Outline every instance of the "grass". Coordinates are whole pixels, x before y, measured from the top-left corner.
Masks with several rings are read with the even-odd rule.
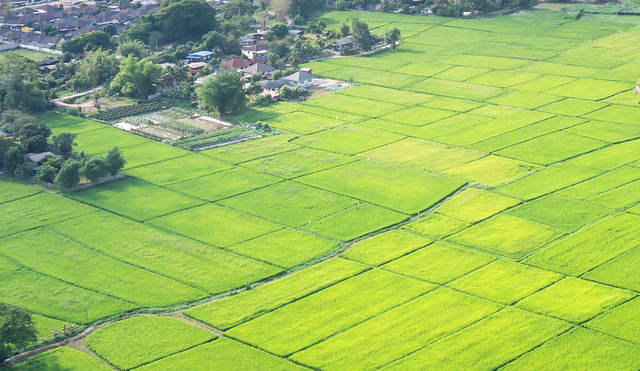
[[[406,87],[405,90],[416,92],[443,96],[482,102],[488,99],[493,98],[504,93],[503,89],[481,85],[432,78]]]
[[[568,324],[558,320],[538,315],[513,308],[507,308],[419,351],[390,365],[387,369],[396,370],[422,368],[433,369],[449,368],[456,369],[494,369],[516,357],[542,344],[568,329]]]
[[[71,327],[73,324],[67,321],[63,321],[51,318],[36,314],[30,314],[37,330],[37,335],[38,339],[47,339],[53,337],[54,331],[62,332],[65,325]]]
[[[210,174],[219,171],[231,168],[229,164],[204,156],[194,154],[158,162],[152,164],[134,168],[127,171],[127,175],[140,179],[150,182],[150,183],[162,186],[173,183]]]
[[[525,260],[526,263],[547,269],[571,275],[580,275],[625,252],[636,246],[636,237],[640,230],[640,217],[635,215],[622,213],[617,215],[599,220],[575,233],[548,246],[536,254]]]
[[[291,150],[299,147],[290,142],[298,136],[291,134],[280,134],[265,137],[228,146],[224,146],[202,151],[202,154],[225,161],[237,164],[266,156]]]
[[[586,199],[597,195],[638,179],[640,179],[640,170],[631,166],[623,166],[623,167],[604,173],[596,177],[577,184],[559,191],[558,193],[579,199]]]
[[[606,141],[612,143],[616,143],[639,138],[640,136],[640,127],[629,126],[597,121],[590,121],[590,122],[567,129],[568,132],[584,136],[590,138]]]
[[[212,204],[208,204],[175,213],[151,220],[150,224],[166,229],[215,246],[224,247],[254,238],[281,228],[277,225],[268,221],[255,217],[224,207]]]
[[[541,93],[537,93],[522,91],[514,91],[489,100],[489,102],[496,104],[526,109],[534,109],[557,101],[561,98],[555,96],[547,95]]]
[[[402,228],[412,231],[434,238],[443,238],[467,228],[470,224],[457,219],[451,218],[437,213],[433,213],[412,223],[406,225]]]
[[[504,370],[535,370],[546,365],[552,364],[561,369],[594,369],[594,368],[615,370],[628,369],[635,369],[640,367],[640,352],[637,348],[630,344],[602,334],[579,328],[577,328],[558,337],[507,365]]]
[[[434,98],[433,96],[388,88],[370,85],[360,85],[342,91],[342,94],[357,97],[387,102],[407,106],[419,105],[427,102]]]
[[[599,204],[618,209],[622,208],[626,208],[635,204],[640,200],[640,194],[638,190],[638,185],[640,184],[637,180],[633,182],[623,185],[619,187],[590,198],[588,200]]]
[[[557,281],[563,277],[558,274],[502,259],[497,260],[454,281],[448,284],[449,287],[483,297],[507,305],[511,305],[520,300]]]
[[[576,323],[583,322],[623,302],[632,298],[636,295],[629,291],[619,289],[572,277],[566,277],[558,282],[520,301],[516,306]]]
[[[432,243],[431,239],[424,237],[402,230],[391,230],[391,231],[379,234],[356,243],[350,246],[348,250],[340,255],[345,258],[372,265],[380,265]]]
[[[610,209],[554,194],[551,194],[534,200],[510,210],[507,213],[520,217],[541,223],[568,232],[574,231],[594,221],[611,213]]]
[[[396,104],[383,102],[356,97],[343,94],[336,93],[325,95],[315,99],[306,101],[303,105],[308,105],[314,107],[329,109],[338,112],[338,119],[341,112],[369,117],[376,117],[380,116],[403,109],[405,107]],[[381,71],[369,70],[375,73],[382,73]]]
[[[590,112],[596,111],[607,106],[606,104],[594,101],[569,98],[567,98],[560,101],[546,105],[538,109],[541,111],[563,115],[568,116],[575,116],[575,117],[584,115]]]
[[[401,123],[414,126],[423,126],[433,122],[437,121],[456,115],[457,112],[419,106],[405,109],[385,115],[380,117],[380,119]]]
[[[640,279],[637,278],[640,271],[638,264],[640,261],[640,254],[638,249],[633,249],[597,267],[593,270],[588,272],[584,275],[585,278],[627,289],[638,291],[640,288]]]
[[[360,273],[368,268],[364,265],[343,259],[335,258],[312,266],[304,270],[296,272],[281,279],[245,292],[218,300],[188,310],[184,313],[219,329],[226,330],[239,324],[250,320],[303,297]]]
[[[316,222],[303,227],[307,230],[344,241],[348,241],[398,223],[406,219],[406,215],[384,208],[366,203],[361,203],[328,216]],[[350,223],[354,220],[358,220],[358,224]]]
[[[51,58],[59,57],[57,55],[38,51],[29,49],[17,48],[9,51],[4,52],[0,53],[0,55],[7,53],[13,53],[24,57],[36,62]]]
[[[302,146],[315,148],[332,152],[349,155],[358,153],[378,147],[403,139],[403,136],[363,126],[342,126],[297,139],[292,143]]]
[[[251,213],[260,217],[291,226],[300,226],[310,221],[314,222],[336,212],[355,205],[358,201],[334,193],[311,187],[292,181],[280,183],[221,201],[223,205],[239,210]]]
[[[176,304],[195,300],[204,297],[204,292],[167,278],[104,256],[64,237],[45,229],[36,229],[4,238],[0,242],[0,254],[8,258],[26,268],[96,292],[103,293],[142,306],[155,306]],[[45,255],[47,259],[38,259]],[[32,246],[26,250],[24,246]]]
[[[492,216],[506,209],[516,205],[521,202],[515,199],[499,195],[491,192],[470,188],[450,199],[437,209],[438,213],[470,223],[474,223]]]
[[[420,348],[426,344],[450,334],[498,310],[498,305],[470,296],[443,288],[429,293],[391,310],[320,343],[293,355],[293,359],[320,369],[337,370],[353,367],[355,365],[362,369],[372,369],[377,368]]]
[[[158,229],[106,213],[97,213],[91,215],[55,224],[51,228],[85,244],[96,251],[114,258],[187,284],[212,294],[221,292],[232,287],[240,287],[248,281],[253,282],[278,273],[281,269],[243,257],[165,232]],[[97,230],[94,225],[101,225]]]
[[[632,141],[624,142],[619,144],[615,144],[599,150],[583,155],[571,160],[570,163],[578,165],[591,167],[595,169],[607,170],[611,170],[639,159],[638,151],[640,148],[640,140],[634,140]]]
[[[63,346],[42,353],[29,358],[25,361],[14,366],[9,366],[8,370],[85,370],[89,369],[99,371],[109,371],[111,368],[97,359],[92,357],[87,354],[75,349],[69,347]]]
[[[577,81],[571,82],[564,85],[548,90],[547,93],[551,94],[580,99],[597,100],[603,99],[629,89],[629,84],[619,82],[615,82],[603,80],[598,80],[583,78]]]
[[[121,153],[127,162],[124,170],[126,173],[130,169],[140,166],[176,158],[189,154],[185,151],[165,144],[154,142],[149,142],[144,144],[138,145],[121,150]]]
[[[227,247],[231,251],[279,266],[288,268],[304,263],[327,253],[337,246],[337,242],[308,233],[290,228],[286,228],[234,245]]]
[[[299,179],[301,182],[383,206],[405,213],[413,213],[430,207],[462,186],[464,182],[454,178],[435,174],[411,168],[369,161],[359,161],[347,165],[306,176]]]
[[[513,158],[520,160],[544,165],[548,165],[554,163],[597,149],[606,145],[606,143],[563,132],[555,132],[506,148],[496,153],[500,155]]]
[[[469,163],[449,169],[446,172],[450,174],[462,177],[472,181],[493,186],[498,186],[526,175],[539,168],[537,165],[530,164],[520,161],[498,156],[490,155]]]
[[[236,327],[226,332],[229,336],[240,339],[253,345],[257,345],[273,353],[281,355],[291,354],[315,343],[331,335],[342,331],[364,320],[405,302],[435,287],[429,284],[376,269],[374,269],[342,282]]]
[[[260,350],[226,338],[221,338],[211,342],[209,342],[140,367],[138,370],[162,370],[189,369],[193,370],[212,365],[221,369],[248,370],[253,370],[261,368],[266,368],[286,371],[291,370],[303,370],[306,369],[284,359],[270,354]]]
[[[443,284],[461,276],[491,262],[493,258],[483,254],[469,251],[441,242],[436,242],[432,244],[393,261],[383,266],[386,269],[406,275],[429,281]],[[455,265],[449,263],[455,261]]]
[[[276,129],[280,129],[300,134],[309,134],[325,130],[334,127],[342,125],[344,120],[343,121],[337,120],[334,118],[317,115],[305,112],[298,111],[284,115],[275,117],[269,120],[269,125]]]
[[[278,154],[243,163],[242,166],[257,171],[282,178],[289,179],[345,164],[354,161],[354,159],[345,155],[308,148],[301,149],[285,152]]]
[[[83,151],[86,153],[96,154],[105,152],[116,145],[120,148],[126,148],[147,143],[151,140],[134,135],[129,134],[112,127],[103,127],[104,128],[79,133],[75,139],[76,146],[75,151],[79,152]],[[105,140],[105,138],[109,138],[109,140]]]
[[[586,327],[611,335],[618,338],[632,342],[637,344],[640,340],[640,329],[637,319],[640,314],[640,299],[637,298],[620,305],[586,323]]]
[[[203,201],[168,190],[134,178],[125,178],[69,194],[70,198],[137,220],[142,221],[201,204]],[[127,195],[126,199],[122,197],[123,193]]]
[[[86,338],[87,347],[117,367],[125,370],[137,367],[161,358],[214,339],[216,335],[171,317],[153,316],[140,316],[131,318],[116,322],[109,326],[97,330]],[[126,348],[121,346],[122,342],[129,344]]]
[[[262,188],[281,181],[279,178],[241,167],[234,167],[234,168],[195,178],[171,184],[166,187],[169,189],[209,201],[215,201],[230,197],[257,189]]]
[[[22,198],[33,195],[40,192],[39,190],[35,188],[21,182],[11,179],[5,178],[1,178],[2,185],[2,189],[0,189],[0,204],[6,202]]]
[[[448,238],[448,240],[468,246],[470,246],[511,258],[516,259],[522,258],[560,236],[562,233],[552,228],[520,218],[504,214],[500,214],[491,218],[479,223]]]
[[[40,193],[2,204],[3,211],[0,215],[0,224],[2,227],[0,230],[0,237],[41,226],[54,222],[89,214],[97,211],[97,209],[69,200],[46,193]]]

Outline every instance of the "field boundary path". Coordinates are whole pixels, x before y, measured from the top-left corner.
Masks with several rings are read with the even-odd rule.
[[[80,104],[71,104],[64,101],[84,96],[95,92],[103,89],[105,86],[98,86],[98,87],[82,92],[63,97],[62,98],[58,98],[51,100],[51,103],[59,107],[89,107],[93,106],[93,103],[87,102]]]

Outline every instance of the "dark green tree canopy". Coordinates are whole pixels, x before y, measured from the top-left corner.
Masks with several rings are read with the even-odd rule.
[[[80,174],[79,172],[82,165],[80,161],[73,159],[68,159],[62,167],[59,172],[54,179],[54,183],[57,188],[62,189],[72,188],[78,185],[80,178]]]
[[[34,324],[31,315],[22,309],[16,306],[4,303],[0,303],[0,362],[8,358],[13,351],[24,347],[29,344],[37,340],[37,332]]]
[[[241,74],[233,72],[223,72],[215,78],[207,80],[204,84],[199,85],[196,89],[197,96],[201,104],[208,109],[217,109],[220,114],[237,111],[245,107],[246,103],[246,96],[242,88]]]
[[[167,0],[162,3],[160,11],[155,15],[156,23],[164,34],[169,38],[176,40],[192,37],[200,38],[204,34],[217,28],[216,13],[214,9],[203,0]]]
[[[69,52],[73,54],[77,54],[86,51],[92,51],[100,48],[105,49],[109,49],[111,46],[111,39],[107,33],[100,31],[93,31],[85,34],[76,36],[62,44],[62,50],[65,52]]]
[[[114,175],[119,173],[124,167],[127,161],[123,158],[122,154],[116,145],[109,150],[104,158],[108,166],[108,171],[110,175]]]

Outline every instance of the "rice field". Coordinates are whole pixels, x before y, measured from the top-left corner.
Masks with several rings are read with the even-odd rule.
[[[87,120],[55,113],[42,117],[55,133],[77,133],[78,150],[98,155],[117,144],[128,161],[127,178],[63,196],[26,183],[0,178],[0,301],[22,306],[33,314],[41,337],[66,324],[88,326],[141,311],[154,313],[125,319],[95,329],[76,349],[60,347],[34,356],[9,369],[214,369],[490,369],[509,370],[572,369],[615,370],[640,368],[640,240],[640,98],[632,91],[639,77],[635,62],[640,56],[638,19],[629,16],[584,14],[578,19],[567,19],[559,11],[533,10],[500,17],[468,19],[362,12],[331,12],[321,15],[330,30],[355,17],[368,23],[374,35],[398,26],[404,37],[396,49],[365,56],[326,59],[308,64],[315,75],[354,83],[352,87],[299,103],[277,103],[234,114],[229,120],[269,123],[279,134],[194,154]]]

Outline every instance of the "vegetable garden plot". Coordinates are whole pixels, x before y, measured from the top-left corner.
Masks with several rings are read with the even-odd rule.
[[[89,323],[103,317],[135,309],[136,305],[102,294],[81,288],[16,266],[0,257],[0,279],[2,283],[0,287],[0,301],[17,305],[31,312],[37,313],[75,323]],[[53,293],[56,295],[43,295],[43,293]]]
[[[322,96],[316,99],[306,101],[302,104],[314,107],[324,108],[336,112],[339,118],[340,112],[344,112],[369,117],[375,117],[404,109],[405,107],[400,105],[373,100],[350,96],[345,94],[335,93]]]
[[[309,222],[314,222],[326,216],[357,204],[357,200],[295,182],[291,181],[277,184],[220,201],[220,204],[268,219],[291,226],[300,226]]]
[[[133,177],[141,179],[157,185],[165,185],[210,174],[219,171],[231,168],[231,165],[202,155],[193,154],[147,165],[128,170],[127,174]]]
[[[570,98],[565,98],[563,100],[549,104],[537,109],[540,111],[558,114],[568,116],[581,116],[594,111],[598,110],[607,106],[607,104],[593,101]]]
[[[596,177],[559,191],[558,193],[579,199],[586,199],[633,181],[639,179],[640,179],[640,169],[630,166],[626,166],[610,171]]]
[[[56,348],[34,356],[21,363],[14,366],[9,366],[8,370],[24,371],[33,370],[84,370],[107,371],[111,370],[111,368],[99,360],[88,355],[80,351],[69,347],[64,346]]]
[[[595,169],[585,167],[566,163],[562,163],[557,165],[548,167],[526,177],[498,188],[496,192],[509,196],[519,198],[523,200],[529,200],[552,192],[581,182],[599,175],[601,172]]]
[[[279,273],[280,269],[272,266],[192,241],[158,229],[106,213],[97,213],[87,217],[77,218],[50,226],[55,230],[71,237],[104,254],[198,288],[212,294],[244,285],[247,281],[252,282]]]
[[[361,203],[333,214],[303,227],[307,230],[344,241],[348,241],[393,225],[407,219],[407,215],[367,203]]]
[[[623,341],[598,333],[580,328],[577,328],[560,336],[506,365],[505,370],[538,370],[552,364],[559,369],[608,369],[612,370],[633,369],[640,367],[640,350],[636,347]]]
[[[535,93],[523,91],[513,91],[489,100],[487,101],[495,104],[516,107],[526,109],[534,109],[557,101],[563,98],[541,93]]]
[[[602,219],[575,233],[550,245],[536,254],[526,259],[526,263],[567,274],[576,275],[582,274],[619,255],[631,249],[637,245],[637,236],[640,231],[640,217],[635,215],[622,213],[608,218]]]
[[[436,210],[438,213],[470,223],[475,223],[492,216],[504,210],[514,206],[521,202],[515,199],[496,194],[491,192],[477,189],[469,188],[448,200]]]
[[[584,278],[612,285],[637,291],[640,291],[640,279],[639,277],[640,269],[638,265],[640,262],[640,250],[635,248],[595,268],[584,275]],[[639,242],[636,246],[640,245]]]
[[[476,182],[493,186],[498,186],[505,183],[524,176],[539,168],[537,165],[530,164],[523,162],[498,156],[490,155],[469,163],[444,171],[449,174],[463,177]]]
[[[640,140],[634,140],[609,146],[600,150],[585,154],[569,161],[572,164],[583,166],[587,166],[596,169],[607,170],[611,170],[635,161],[640,158],[639,149],[640,151]]]
[[[441,284],[444,284],[491,262],[494,258],[490,256],[456,247],[452,245],[440,242],[436,242],[384,265],[383,268],[394,272],[424,280]]]
[[[574,231],[590,223],[611,213],[613,210],[590,203],[576,200],[572,198],[565,197],[555,194],[550,194],[526,203],[510,210],[507,213],[541,223],[568,232]]]
[[[504,214],[499,214],[458,233],[448,238],[447,240],[473,247],[515,259],[520,259],[533,252],[561,235],[562,233],[549,227],[520,218]]]
[[[295,354],[291,358],[317,368],[329,370],[340,370],[358,365],[360,369],[375,369],[416,350],[433,341],[448,335],[498,310],[499,305],[443,288],[429,293],[373,318],[309,348]]]
[[[228,249],[242,255],[252,257],[262,261],[265,261],[277,266],[288,268],[304,263],[327,253],[337,246],[337,242],[308,233],[291,228],[287,228],[234,245],[229,246]]]
[[[184,313],[219,329],[226,330],[241,323],[262,315],[293,301],[365,271],[370,268],[362,264],[338,258],[328,260],[269,283],[244,292],[189,309]]]
[[[209,204],[192,208],[154,219],[148,223],[215,246],[224,247],[254,238],[282,228],[281,226],[259,218],[224,207],[213,204]]]
[[[309,134],[332,128],[338,126],[343,125],[344,117],[342,121],[330,117],[320,116],[305,112],[298,111],[276,117],[269,120],[269,124],[274,128],[301,134]]]
[[[570,128],[585,121],[577,118],[562,116],[556,116],[549,119],[502,134],[472,145],[473,148],[490,152],[494,152],[539,137],[546,138],[545,134],[552,133],[566,128]]]
[[[103,255],[46,229],[36,229],[0,239],[0,254],[18,263],[24,267],[87,289],[122,299],[140,306],[155,306],[176,304],[195,300],[206,296],[204,292],[167,278]]]
[[[354,163],[305,176],[298,179],[300,182],[311,185],[383,206],[405,213],[414,213],[429,208],[464,185],[464,181],[452,177],[431,173],[413,168],[381,163],[373,161],[359,161]]]
[[[342,91],[341,94],[362,98],[392,103],[407,106],[412,106],[425,103],[434,98],[434,97],[430,95],[411,92],[370,85],[360,85]]]
[[[318,292],[229,330],[228,335],[280,355],[287,355],[298,351],[327,337],[340,332],[356,324],[431,290],[436,286],[377,269],[374,269]]]
[[[272,136],[265,137],[250,141],[236,144],[229,146],[224,146],[207,150],[200,152],[204,155],[236,164],[271,155],[295,149],[300,147],[290,142],[298,136],[291,134],[281,134]]]
[[[425,107],[417,106],[388,114],[380,117],[380,119],[385,120],[392,121],[414,126],[422,126],[446,118],[456,115],[457,113],[453,111],[444,110]]]
[[[226,198],[267,186],[282,181],[281,179],[267,174],[262,173],[238,166],[230,169],[199,177],[171,184],[167,188],[196,197],[210,201],[214,201]]]
[[[543,165],[547,165],[565,160],[596,149],[606,146],[608,144],[601,141],[590,139],[561,131],[544,135],[506,148],[495,153],[505,157],[514,158],[520,160]]]
[[[495,87],[451,81],[433,78],[404,87],[404,90],[456,98],[482,102],[488,99],[495,97],[504,93],[504,90]]]
[[[306,370],[306,369],[282,358],[270,354],[250,346],[225,338],[222,338],[197,346],[145,365],[136,370],[142,371],[147,370],[157,371],[162,370],[187,369],[191,370],[211,368],[222,369],[245,370],[267,369],[287,371],[290,370]]]
[[[0,204],[6,202],[22,198],[36,194],[42,192],[36,188],[30,186],[21,182],[3,178],[0,182]]]
[[[387,232],[381,233],[350,246],[348,250],[340,255],[344,258],[361,262],[372,265],[380,265],[396,258],[404,255],[432,243],[431,239],[410,232],[395,229]]]
[[[635,107],[630,107],[615,105],[611,105],[584,116],[587,118],[604,121],[616,122],[617,123],[629,125],[640,126],[640,120],[638,117],[640,110]],[[627,90],[629,87],[627,84]]]
[[[457,219],[451,218],[434,212],[425,217],[414,222],[406,225],[402,228],[404,229],[437,239],[441,239],[458,232],[470,226],[470,224]]]
[[[477,76],[485,74],[493,70],[490,69],[466,66],[454,66],[442,72],[435,75],[436,78],[444,80],[455,81],[463,82]]]
[[[449,287],[493,300],[507,305],[511,305],[520,300],[561,279],[562,275],[507,260],[499,259],[448,284]]]
[[[573,322],[578,323],[585,321],[636,296],[633,292],[612,287],[572,277],[566,277],[558,282],[522,300],[516,306]]]
[[[338,127],[296,139],[293,143],[300,146],[310,147],[338,153],[345,154],[354,154],[378,147],[403,139],[403,136],[359,125],[346,126]]]
[[[41,193],[5,203],[1,205],[2,212],[0,214],[0,237],[5,236],[21,231],[63,220],[92,213],[98,211],[97,209],[69,200],[46,193]]]
[[[581,99],[596,100],[600,100],[630,89],[631,88],[630,84],[610,81],[583,78],[546,91],[547,94],[557,95]]]
[[[622,339],[638,344],[640,341],[640,322],[636,320],[640,314],[640,299],[637,298],[620,305],[584,324],[587,327],[613,336]]]
[[[302,148],[296,150],[285,152],[271,156],[258,159],[243,163],[242,166],[253,170],[282,178],[289,179],[342,165],[356,160],[351,157],[335,153],[308,148]]]
[[[512,86],[511,89],[528,92],[537,93],[543,92],[549,89],[560,86],[573,81],[575,81],[578,79],[570,77],[555,75],[541,75],[541,77],[522,83]]]
[[[385,162],[390,162],[409,165],[428,170],[441,171],[476,160],[485,156],[486,154],[482,152],[448,146],[434,142],[411,138],[407,138],[397,142],[393,143],[359,154],[358,157],[370,159]]]
[[[142,221],[201,204],[203,201],[168,190],[134,178],[126,178],[68,194],[68,197],[136,220]]]
[[[440,369],[444,368],[459,369],[494,369],[527,351],[533,349],[566,330],[570,327],[566,322],[513,308],[507,308],[462,330],[386,367],[385,370],[401,370],[422,368],[429,369]]]
[[[87,347],[112,364],[121,369],[131,369],[145,364],[216,338],[214,334],[174,318],[161,316],[141,316],[126,319],[97,330],[86,338]],[[123,343],[128,345],[123,348]]]

